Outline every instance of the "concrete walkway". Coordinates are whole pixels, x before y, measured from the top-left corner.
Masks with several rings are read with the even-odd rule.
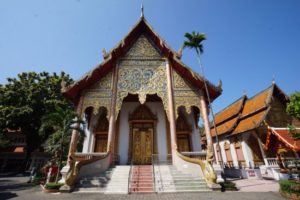
[[[258,199],[263,200],[284,200],[277,191],[273,192],[265,192],[269,189],[265,189],[264,192],[253,192],[245,194],[245,192],[207,192],[185,193],[154,194],[136,195],[119,195],[111,194],[113,195],[99,194],[96,193],[92,194],[69,193],[65,194],[53,193],[54,194],[42,193],[40,186],[36,186],[31,184],[27,184],[28,177],[16,176],[12,177],[0,177],[0,199],[3,200],[13,199],[16,200],[39,200],[43,199],[48,200],[99,200],[140,200],[183,200],[181,199],[191,200],[254,200]],[[239,185],[245,184],[241,187],[241,191],[243,191],[247,188],[251,188],[255,186],[257,190],[261,188],[266,188],[266,185],[272,184],[272,181],[251,181],[239,180],[235,182]],[[274,187],[271,186],[272,190],[275,190]]]
[[[239,192],[278,192],[279,190],[279,185],[277,181],[271,180],[264,180],[244,179],[240,179],[242,180],[237,180],[231,181],[235,183],[239,190]]]

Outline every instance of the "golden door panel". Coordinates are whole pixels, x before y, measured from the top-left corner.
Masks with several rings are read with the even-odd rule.
[[[139,130],[141,129],[135,128],[133,130],[133,156],[132,156],[134,165],[135,164],[151,164],[151,160],[153,144],[153,129]]]
[[[182,136],[177,136],[177,140],[178,150],[180,152],[190,152],[190,146],[189,135],[180,135]]]
[[[106,135],[96,135],[95,137],[95,141],[94,152],[106,152],[107,150],[107,142],[108,136]]]

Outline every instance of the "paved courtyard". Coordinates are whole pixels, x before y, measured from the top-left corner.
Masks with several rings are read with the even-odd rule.
[[[0,200],[13,199],[31,200],[52,199],[61,199],[59,200],[68,199],[78,199],[82,200],[95,199],[118,200],[138,200],[136,199],[151,200],[179,200],[183,199],[188,200],[202,200],[200,199],[207,200],[247,200],[257,199],[262,200],[276,200],[283,199],[278,192],[278,187],[276,190],[269,186],[273,189],[268,191],[268,187],[265,186],[272,182],[248,182],[248,186],[244,180],[238,180],[238,186],[242,186],[240,192],[227,192],[193,193],[162,194],[131,195],[115,195],[93,194],[84,194],[80,193],[72,194],[48,194],[41,192],[40,186],[31,185],[26,183],[28,179],[27,177],[19,176],[13,177],[0,177]],[[242,192],[248,190],[248,191],[252,190],[256,183],[256,188],[267,188],[264,192],[246,192]],[[265,192],[270,191],[272,192]]]

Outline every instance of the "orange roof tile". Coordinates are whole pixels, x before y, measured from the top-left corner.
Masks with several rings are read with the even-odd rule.
[[[252,115],[248,115],[247,117],[241,119],[238,124],[237,126],[232,133],[232,135],[238,134],[244,132],[257,128],[262,122],[265,118],[265,117],[270,109],[268,108],[263,110],[262,110]]]
[[[273,84],[272,87],[270,87],[263,91],[258,94],[250,99],[246,101],[245,105],[242,112],[242,117],[246,116],[263,108],[269,105],[271,99],[270,96],[272,95],[273,89]]]
[[[239,118],[239,114],[247,97],[245,96],[243,96],[237,100],[233,103],[215,115],[215,121],[218,135],[221,135],[230,132],[235,126]],[[211,127],[211,133],[213,137],[216,135],[216,132],[212,124]]]
[[[300,150],[300,142],[299,140],[295,140],[289,136],[289,129],[287,128],[274,128],[270,127],[272,128],[268,128],[272,131],[268,132],[276,136],[277,139],[282,142],[289,148],[293,150],[298,151]]]
[[[217,127],[217,131],[218,135],[221,135],[226,133],[232,130],[237,122],[239,118],[238,116],[235,117],[218,126]],[[216,134],[214,127],[212,130],[211,128],[211,134],[213,138]]]
[[[234,135],[248,131],[257,128],[262,122],[264,120],[270,109],[271,97],[275,95],[279,97],[284,101],[282,102],[287,102],[288,98],[274,82],[271,86],[249,99],[245,96],[239,99],[227,107],[222,111],[215,115],[215,120],[216,122],[218,135],[229,133],[232,135]],[[216,135],[214,128],[211,125],[211,133],[213,137]]]
[[[230,105],[220,112],[216,114],[215,119],[215,121],[217,125],[226,120],[237,114],[241,111],[243,105],[246,98],[246,96],[244,96],[242,97]]]
[[[23,147],[16,147],[14,150],[15,153],[24,153],[25,152],[25,148]]]

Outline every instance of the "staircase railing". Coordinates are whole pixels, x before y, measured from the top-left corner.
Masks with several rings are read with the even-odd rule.
[[[158,191],[155,192],[164,191],[164,182],[161,171],[161,166],[160,168],[161,163],[168,165],[172,165],[173,164],[169,164],[173,162],[169,160],[173,159],[172,158],[171,154],[167,154],[165,157],[165,160],[161,160],[161,158],[160,159],[159,154],[152,154],[153,160],[153,165],[158,167],[158,174],[155,173],[154,175],[155,177],[155,185],[156,183],[155,188],[157,184],[158,187],[159,185],[158,190]],[[160,156],[162,157],[164,156]]]
[[[156,190],[156,180],[155,173],[155,169],[154,164],[155,166],[154,159],[155,161],[154,155],[153,153],[151,157],[152,159],[152,169],[153,173],[152,171],[153,175],[153,188],[154,186],[153,190],[156,194],[157,191]]]
[[[109,156],[110,156],[110,152],[106,152],[108,153],[77,153],[70,155],[71,159],[70,166],[70,170],[67,174],[65,180],[65,185],[72,187],[74,185],[77,178],[79,174],[81,167],[88,164],[101,160],[103,160]]]
[[[206,159],[207,152],[205,151],[199,151],[195,152],[180,152],[182,155],[193,158],[199,159],[203,161],[207,160]]]
[[[130,166],[129,174],[128,179],[128,194],[132,193],[130,192],[131,180],[132,173],[133,161],[131,161]]]
[[[185,156],[178,152],[176,152],[176,157],[186,162],[187,163],[192,163],[200,166],[200,168],[204,177],[203,177],[207,183],[209,187],[211,187],[216,184],[216,180],[217,178],[212,166],[209,162],[205,161],[201,161],[200,159],[190,158]]]

